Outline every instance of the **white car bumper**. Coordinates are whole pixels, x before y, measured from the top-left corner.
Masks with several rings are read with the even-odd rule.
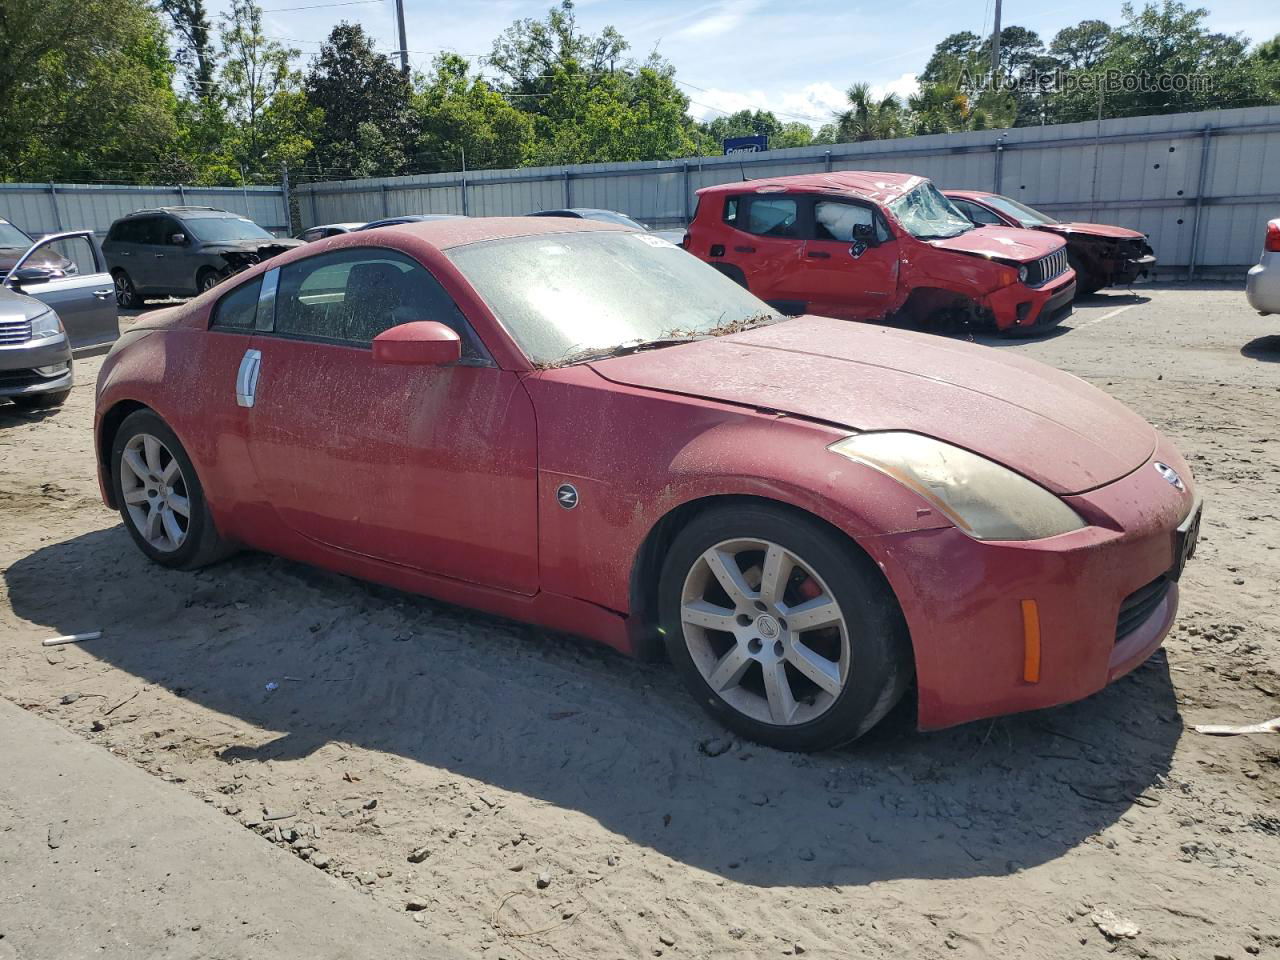
[[[1264,251],[1260,263],[1252,268],[1247,275],[1246,296],[1251,306],[1261,314],[1280,314],[1280,254]]]

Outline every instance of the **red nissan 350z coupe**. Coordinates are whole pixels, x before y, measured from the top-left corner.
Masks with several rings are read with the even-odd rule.
[[[114,347],[99,375],[95,429],[102,491],[144,554],[166,566],[193,569],[245,546],[591,638],[639,656],[665,651],[700,704],[740,734],[788,750],[822,749],[862,735],[917,681],[919,726],[926,729],[1084,698],[1142,663],[1160,645],[1176,614],[1179,575],[1195,544],[1200,505],[1184,458],[1142,418],[1074,376],[985,347],[832,319],[780,316],[735,282],[659,237],[589,220],[519,218],[441,220],[336,236],[281,254],[179,307],[149,315]]]

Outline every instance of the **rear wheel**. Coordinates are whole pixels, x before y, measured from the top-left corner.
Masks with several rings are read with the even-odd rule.
[[[117,269],[112,275],[117,303],[121,308],[130,309],[140,307],[142,302],[130,277],[123,269]]]
[[[65,390],[54,392],[35,394],[28,394],[16,396],[10,398],[16,406],[22,409],[44,409],[57,407],[64,403],[70,395],[70,390]]]
[[[125,419],[115,437],[111,455],[113,491],[125,525],[137,545],[150,559],[164,566],[191,570],[212,563],[233,551],[215,528],[197,473],[180,441],[164,421],[151,410],[139,410]]]
[[[856,738],[871,728],[900,698],[911,677],[910,642],[897,603],[871,563],[842,536],[809,516],[783,509],[754,504],[718,508],[698,516],[676,537],[666,558],[659,587],[662,624],[669,655],[690,691],[711,714],[741,735],[779,749],[799,751],[826,749]]]

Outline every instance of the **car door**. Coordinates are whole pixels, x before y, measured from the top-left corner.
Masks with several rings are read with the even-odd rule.
[[[874,205],[851,200],[813,199],[811,217],[805,217],[808,237],[805,242],[804,271],[809,292],[811,312],[842,319],[868,319],[881,317],[896,308],[899,282],[899,245]]]
[[[536,430],[532,402],[515,373],[499,369],[443,287],[422,265],[402,254],[382,248],[349,248],[299,260],[269,273],[278,275],[271,326],[254,337],[245,361],[253,367],[241,386],[251,386],[240,402],[250,406],[250,452],[257,478],[283,523],[307,539],[358,554],[444,576],[532,596],[537,591]],[[419,320],[437,320],[455,328],[463,342],[463,360],[452,366],[398,366],[375,363],[370,344],[375,335],[393,326]]]
[[[73,231],[48,236],[33,244],[17,262],[6,283],[23,293],[47,304],[55,310],[62,321],[73,348],[114,341],[119,335],[117,306],[111,277],[91,231]],[[30,269],[31,281],[23,279],[23,273]]]
[[[759,297],[788,312],[802,312],[809,296],[801,271],[804,242],[802,237],[800,216],[801,198],[793,195],[770,194],[740,198],[725,259],[739,266],[746,277],[748,289]]]

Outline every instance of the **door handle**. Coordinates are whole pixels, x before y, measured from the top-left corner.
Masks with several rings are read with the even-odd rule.
[[[756,248],[752,246],[735,246],[734,248],[735,252],[742,253],[752,253],[756,252]]]
[[[236,401],[239,406],[250,408],[254,406],[257,385],[259,377],[261,361],[261,352],[256,349],[247,349],[243,357],[237,374],[236,387]]]
[[[111,296],[114,292],[113,288],[107,288],[105,289],[93,291],[93,296],[98,299],[104,300]]]
[[[823,251],[810,251],[806,254],[808,258],[820,259],[830,259],[830,253]]]
[[[166,254],[160,253],[156,253],[154,256],[157,258],[164,258]]]

